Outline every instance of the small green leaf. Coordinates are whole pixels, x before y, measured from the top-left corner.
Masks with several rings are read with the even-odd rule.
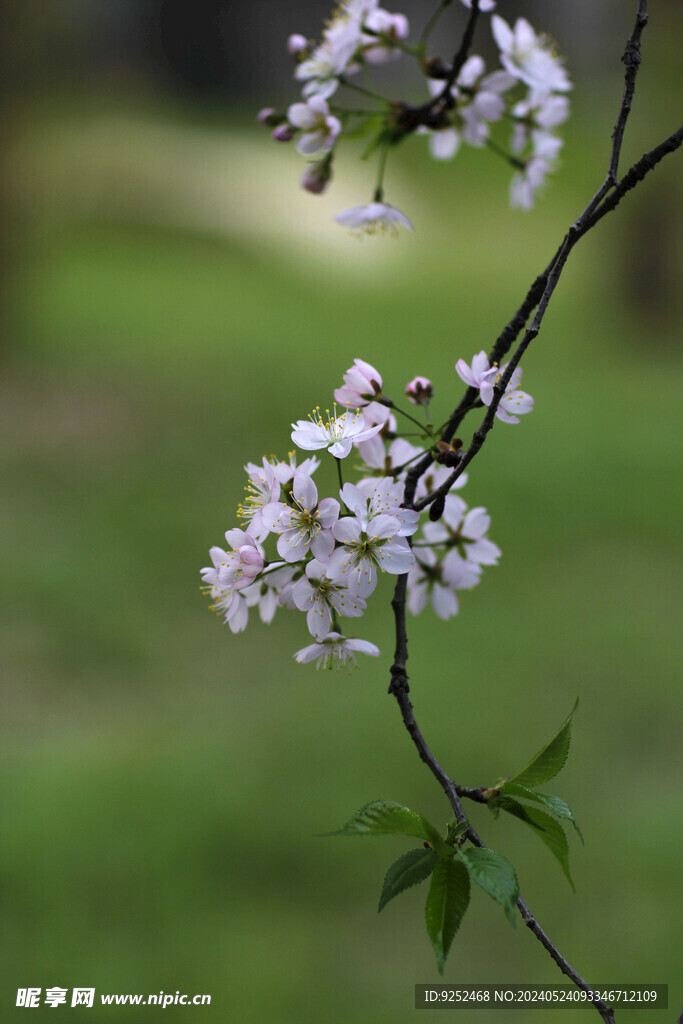
[[[554,737],[532,760],[524,770],[510,780],[526,787],[533,788],[551,779],[558,774],[566,762],[570,744],[572,719],[578,706],[578,698],[573,709]]]
[[[436,954],[438,970],[443,975],[444,964],[454,937],[468,906],[470,895],[470,880],[467,870],[462,862],[454,858],[440,858],[432,873],[430,887],[425,907],[425,919],[428,934]]]
[[[454,819],[448,826],[446,840],[447,844],[454,846],[469,829],[469,822],[466,820],[459,823]]]
[[[550,850],[557,859],[573,891],[576,891],[569,869],[569,853],[567,837],[561,825],[547,813],[535,807],[522,805],[515,799],[509,796],[501,796],[500,801],[501,808],[529,825]]]
[[[529,800],[543,805],[559,818],[570,820],[583,844],[584,840],[581,831],[575,819],[571,810],[564,800],[554,795],[537,793],[517,783],[507,782],[502,786],[501,793]]]
[[[437,848],[445,846],[444,841],[436,828],[422,816],[404,806],[390,800],[381,800],[368,803],[354,814],[341,829],[325,834],[329,836],[396,834],[409,835],[429,842]]]
[[[390,900],[404,891],[427,879],[439,861],[439,857],[434,851],[423,848],[418,848],[409,851],[393,863],[387,870],[379,902],[378,911],[381,911]]]
[[[368,111],[368,115],[365,119],[358,122],[354,128],[344,128],[344,138],[359,139],[364,138],[373,133],[379,132],[385,119],[385,115],[381,113],[376,114],[372,111]]]
[[[502,906],[509,921],[514,927],[516,923],[515,907],[519,894],[518,881],[514,867],[505,857],[489,849],[471,847],[459,850],[459,855],[466,867],[472,879]]]

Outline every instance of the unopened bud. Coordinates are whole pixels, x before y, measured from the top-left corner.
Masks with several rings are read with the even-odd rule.
[[[290,56],[295,59],[299,60],[306,56],[310,47],[309,42],[302,34],[291,34],[288,39],[288,51]]]
[[[421,62],[422,69],[427,77],[433,79],[447,79],[451,71],[450,67],[443,62],[440,57],[433,57]]]
[[[275,108],[267,107],[259,111],[256,118],[259,123],[266,126],[275,127],[282,123],[285,119],[283,115],[277,112]]]
[[[413,404],[420,405],[427,405],[433,395],[433,386],[431,381],[425,377],[418,376],[406,385],[405,392],[408,398]]]
[[[293,138],[295,133],[293,128],[288,124],[282,124],[276,127],[272,133],[272,137],[275,141],[282,142],[289,142]]]
[[[461,458],[460,448],[462,447],[462,441],[455,438],[451,445],[442,440],[438,441],[435,446],[435,451],[434,458],[437,463],[448,466],[452,468],[456,466]]]
[[[446,495],[442,494],[432,502],[429,508],[429,517],[430,521],[435,522],[441,518],[444,512]]]
[[[332,171],[331,162],[326,159],[315,163],[309,164],[302,174],[300,181],[301,187],[312,194],[319,195],[323,193],[332,177]]]

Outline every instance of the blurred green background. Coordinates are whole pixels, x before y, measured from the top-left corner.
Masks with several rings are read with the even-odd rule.
[[[389,583],[383,582],[358,630],[384,652],[354,673],[318,673],[290,656],[308,640],[302,617],[286,612],[235,637],[206,609],[197,572],[236,517],[246,461],[290,450],[289,422],[326,403],[354,356],[374,363],[394,397],[419,372],[436,381],[435,417],[446,416],[461,392],[453,363],[489,346],[602,177],[622,83],[618,58],[632,13],[616,16],[598,72],[577,77],[562,166],[532,214],[507,209],[508,169],[487,153],[466,149],[447,166],[429,162],[424,139],[411,139],[387,171],[388,198],[412,217],[415,235],[357,242],[332,223],[334,212],[369,198],[373,170],[348,155],[329,194],[318,200],[297,190],[303,158],[253,126],[253,109],[296,96],[285,76],[275,97],[259,90],[245,53],[237,88],[182,89],[138,64],[78,64],[83,43],[78,21],[30,22],[26,7],[14,7],[14,52],[26,56],[4,101],[3,242],[2,486],[6,541],[2,576],[2,769],[0,872],[3,955],[1,1020],[24,1019],[14,1004],[19,986],[94,986],[100,992],[211,993],[211,1007],[165,1009],[166,1020],[357,1023],[413,1021],[413,984],[438,978],[421,911],[426,890],[410,891],[377,916],[375,906],[386,866],[410,845],[397,838],[352,842],[317,839],[370,799],[391,797],[445,823],[450,808],[417,756],[386,688],[393,644]],[[683,997],[680,975],[680,658],[677,578],[681,361],[675,345],[681,311],[680,169],[674,156],[575,250],[524,368],[537,410],[514,428],[498,423],[462,494],[470,505],[486,504],[503,557],[447,624],[427,613],[409,622],[411,693],[422,730],[445,769],[464,785],[488,784],[523,767],[580,698],[569,765],[549,789],[570,801],[586,838],[585,849],[570,835],[574,896],[548,851],[515,820],[494,822],[482,807],[467,808],[484,839],[515,862],[527,903],[570,962],[592,982],[669,982],[670,1014],[618,1013],[619,1024],[672,1018]],[[514,933],[490,898],[476,891],[445,968],[447,982],[560,982],[559,972],[521,922]],[[653,14],[623,166],[676,127],[674,73],[681,12],[672,5]],[[155,1012],[94,1006],[88,1020],[151,1018]],[[324,463],[318,477],[334,493],[334,470]],[[281,15],[277,44],[297,28]],[[568,1010],[566,1024],[593,1018]],[[477,1024],[504,1018],[480,1010]],[[581,54],[581,33],[566,48]]]

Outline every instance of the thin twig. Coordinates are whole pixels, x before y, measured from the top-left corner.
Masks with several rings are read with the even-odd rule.
[[[683,143],[683,125],[659,145],[640,158],[596,209],[591,201],[569,230],[549,267],[536,279],[523,305],[504,330],[511,335],[540,290],[541,294],[533,319],[493,391],[493,398],[485,416],[453,473],[432,493],[411,505],[417,510],[422,510],[447,493],[482,447],[487,435],[494,425],[496,411],[512,376],[529,344],[538,335],[543,318],[568,257],[577,242],[608,213],[614,209],[626,193],[642,181],[665,156],[680,148]],[[457,429],[459,409],[474,389],[470,388],[449,422],[455,424],[453,431]],[[448,428],[443,435],[443,440],[451,440]],[[421,461],[415,468],[415,476],[422,465]]]
[[[538,939],[563,973],[572,980],[577,987],[586,992],[592,994],[594,990],[590,986],[559,952],[542,928],[524,900],[519,896],[516,902],[517,907],[526,925]],[[614,1010],[600,998],[591,1002],[607,1024],[614,1024]],[[468,828],[467,836],[474,845],[482,849],[486,849],[486,846],[472,827]]]
[[[472,0],[470,13],[461,42],[460,46],[454,57],[450,70],[439,98],[449,97],[451,88],[455,83],[468,55],[471,48],[479,14],[479,0]]]

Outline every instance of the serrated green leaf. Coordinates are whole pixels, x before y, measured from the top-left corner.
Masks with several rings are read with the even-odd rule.
[[[573,709],[551,741],[536,755],[523,771],[519,773],[510,780],[524,786],[533,788],[551,779],[558,774],[566,762],[570,745],[572,720],[578,706],[578,698]]]
[[[501,792],[508,795],[525,799],[541,804],[548,808],[556,817],[569,820],[572,824],[583,844],[584,840],[581,831],[575,819],[571,810],[564,800],[554,795],[537,793],[517,783],[507,782],[501,787]]]
[[[442,975],[446,958],[453,940],[468,906],[470,895],[470,881],[468,872],[463,863],[455,858],[440,858],[432,873],[430,887],[425,907],[425,920],[428,934],[436,954],[438,970]]]
[[[434,869],[439,860],[439,856],[434,851],[423,848],[418,848],[409,851],[393,863],[387,871],[379,901],[378,912],[393,898],[409,888],[414,886],[427,879]]]
[[[489,849],[471,847],[460,849],[458,854],[464,863],[472,879],[502,906],[509,921],[514,927],[516,923],[516,902],[519,896],[518,880],[513,865],[503,856]]]
[[[421,815],[391,800],[380,800],[368,803],[354,814],[341,829],[325,834],[327,836],[337,836],[393,834],[401,834],[421,839],[440,849],[445,845],[441,835],[435,827]]]
[[[517,800],[509,796],[501,796],[500,801],[500,807],[504,810],[528,824],[549,849],[557,859],[573,891],[576,891],[569,869],[569,851],[567,838],[563,828],[557,821],[544,811],[537,808],[520,804]]]

